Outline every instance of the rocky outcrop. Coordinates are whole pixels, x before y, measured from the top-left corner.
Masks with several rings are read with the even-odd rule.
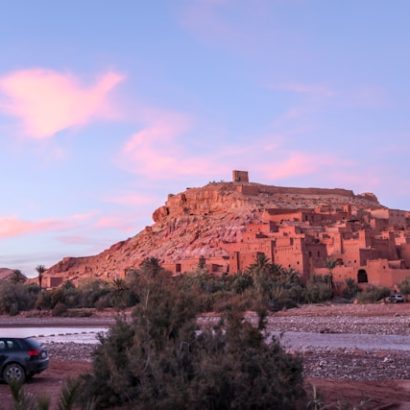
[[[83,277],[94,277],[108,279],[121,275],[126,269],[138,266],[145,257],[156,257],[167,263],[177,262],[183,259],[198,258],[202,255],[207,258],[229,256],[222,244],[238,242],[248,223],[260,221],[264,209],[281,208],[314,208],[320,206],[329,206],[336,207],[347,205],[359,208],[382,208],[374,194],[355,195],[352,191],[342,189],[292,188],[270,186],[253,183],[211,183],[201,188],[187,188],[184,192],[174,195],[170,194],[165,204],[153,212],[154,224],[146,228],[135,236],[112,246],[98,255],[78,258],[66,258],[46,271],[45,277],[59,276],[76,281]]]
[[[22,280],[26,280],[27,279],[21,272],[14,269],[4,268],[0,268],[0,280],[8,280],[14,278],[16,278],[16,272],[21,281]]]

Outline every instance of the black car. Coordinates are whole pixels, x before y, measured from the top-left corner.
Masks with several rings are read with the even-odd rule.
[[[30,338],[14,338],[0,337],[0,378],[7,383],[14,381],[18,383],[23,383],[34,375],[47,369],[49,361],[48,354],[44,347],[34,339]]]

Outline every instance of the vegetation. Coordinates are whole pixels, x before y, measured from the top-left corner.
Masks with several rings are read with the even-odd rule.
[[[356,297],[360,290],[357,283],[353,280],[353,279],[349,278],[345,280],[345,286],[343,290],[343,296],[348,299],[352,299]]]
[[[24,388],[21,384],[12,383],[10,386],[11,395],[13,400],[13,410],[49,410],[51,407],[51,401],[49,395],[41,395],[37,396],[33,394],[26,392]],[[58,399],[57,406],[58,410],[69,410],[78,409],[77,403],[79,390],[81,386],[80,380],[76,379],[68,379],[62,388]],[[96,410],[95,404],[91,401],[87,401],[86,404],[82,404],[81,408],[84,410]]]
[[[362,292],[358,294],[357,298],[360,304],[361,303],[374,303],[379,301],[389,296],[391,291],[387,288],[383,287],[370,286],[367,288]]]
[[[410,277],[407,277],[405,280],[400,283],[399,288],[401,293],[405,295],[409,295],[410,293]]]
[[[305,283],[296,271],[273,264],[261,254],[247,270],[236,275],[215,276],[207,272],[205,261],[201,259],[194,272],[176,277],[164,270],[156,258],[146,259],[138,268],[128,270],[126,277],[109,282],[86,280],[75,286],[69,281],[57,289],[47,290],[35,285],[27,285],[16,275],[13,279],[0,283],[0,312],[12,314],[32,308],[51,310],[53,315],[83,315],[92,307],[113,307],[119,310],[116,323],[105,336],[101,335],[93,357],[91,371],[76,382],[69,382],[62,392],[59,409],[81,408],[90,410],[98,408],[169,409],[292,409],[307,408],[322,408],[315,389],[310,403],[303,388],[302,364],[299,358],[286,353],[277,342],[265,333],[265,320],[267,312],[295,306],[302,303],[319,303],[333,298],[335,289],[332,275],[313,276]],[[390,294],[389,289],[369,287],[361,293],[354,280],[347,280],[343,292],[344,297],[352,298],[357,295],[360,302],[375,302]],[[25,393],[24,389],[12,387],[14,391],[15,409],[49,409],[48,398],[36,398]],[[199,328],[197,321],[198,314],[207,311],[221,311],[219,323]],[[248,309],[256,310],[259,318],[258,324],[253,326],[244,319],[243,312]],[[121,309],[134,306],[131,322],[121,315]]]
[[[43,265],[38,265],[36,268],[36,270],[38,274],[38,283],[40,287],[41,288],[42,288],[42,284],[43,274],[46,270],[45,266]]]
[[[313,275],[308,281],[307,286],[306,284],[305,298],[308,303],[318,303],[333,299],[334,294],[333,287],[333,280],[331,275],[327,275],[321,276],[317,275]]]
[[[10,281],[5,280],[5,281],[0,282],[0,313],[12,315],[16,315],[23,310],[29,310],[34,308],[40,289],[37,285],[26,285],[20,282]]]
[[[99,408],[127,405],[134,409],[233,409],[294,409],[304,396],[301,360],[285,353],[275,339],[266,344],[262,333],[265,326],[262,314],[257,329],[245,321],[234,308],[215,326],[199,330],[195,319],[201,307],[195,296],[195,288],[180,287],[180,281],[169,281],[165,272],[158,271],[152,276],[143,268],[133,280],[139,284],[137,290],[139,303],[135,307],[131,324],[119,318],[106,337],[102,337],[94,356],[92,372],[83,379],[83,401],[93,399]],[[199,286],[205,285],[199,278]]]
[[[193,272],[174,277],[163,269],[156,258],[148,258],[138,267],[127,271],[125,278],[117,278],[110,282],[90,279],[83,280],[76,287],[69,281],[55,289],[44,289],[36,285],[24,283],[24,276],[17,273],[11,279],[0,283],[0,313],[16,315],[21,311],[32,309],[49,310],[56,316],[85,316],[90,312],[77,310],[94,308],[95,309],[114,308],[119,310],[137,305],[140,300],[141,279],[148,277],[154,278],[159,277],[168,283],[190,292],[197,302],[199,311],[204,312],[214,311],[221,312],[234,306],[242,310],[259,310],[264,309],[275,311],[285,308],[289,308],[305,303],[321,303],[331,299],[335,296],[332,275],[313,276],[305,284],[298,272],[271,263],[264,255],[260,255],[255,262],[244,271],[234,275],[225,274],[218,276],[207,272],[204,258],[200,258],[197,268]],[[357,283],[346,280],[345,297],[353,297],[358,291]]]

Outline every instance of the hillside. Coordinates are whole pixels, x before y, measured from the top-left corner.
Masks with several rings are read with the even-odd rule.
[[[11,278],[15,275],[16,271],[15,269],[4,268],[0,268],[0,280],[7,280]],[[25,276],[23,275],[20,276],[24,279],[25,279]]]
[[[182,260],[197,260],[201,256],[215,260],[228,258],[229,254],[225,245],[240,242],[244,231],[249,224],[262,221],[263,211],[267,209],[312,209],[320,207],[336,208],[349,205],[356,209],[370,209],[383,208],[373,194],[354,195],[353,191],[342,189],[297,188],[270,186],[240,181],[230,182],[211,183],[200,188],[187,188],[184,192],[174,195],[170,194],[165,204],[153,213],[154,223],[133,237],[115,244],[98,255],[86,257],[66,257],[47,271],[44,277],[56,277],[55,285],[61,280],[57,278],[77,280],[82,277],[98,277],[107,279],[123,275],[126,269],[138,266],[144,258],[153,256],[158,258],[165,264],[177,263]]]

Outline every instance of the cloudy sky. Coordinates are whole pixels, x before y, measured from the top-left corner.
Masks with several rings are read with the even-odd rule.
[[[373,191],[382,203],[395,208],[410,209],[410,84],[409,1],[367,0],[155,0],[75,0],[60,2],[53,0],[2,0],[0,18],[0,190],[0,267],[18,268],[30,274],[37,264],[53,265],[62,257],[95,254],[115,242],[133,235],[151,222],[151,212],[165,201],[167,194],[183,191],[187,186],[201,186],[212,180],[229,179],[232,168],[249,170],[252,181],[281,185],[352,188],[356,193]]]

